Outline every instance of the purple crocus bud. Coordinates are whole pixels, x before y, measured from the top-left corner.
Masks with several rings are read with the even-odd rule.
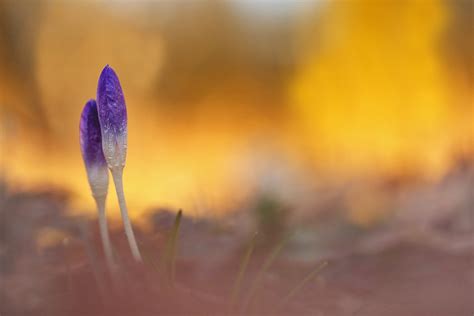
[[[99,118],[102,134],[102,147],[108,166],[112,169],[123,168],[125,164],[127,145],[127,115],[126,106],[121,86],[118,78],[114,70],[108,64],[103,70],[99,78],[97,92],[97,98]]]
[[[107,165],[102,148],[102,141],[101,130],[99,122],[97,106],[95,100],[91,99],[85,105],[81,115],[80,124],[80,144],[82,155],[86,168],[89,182],[92,192],[95,197],[102,197],[107,195],[108,181],[108,172]]]
[[[121,211],[125,232],[133,255],[136,261],[140,262],[142,260],[129,217],[123,189],[123,169],[125,165],[127,146],[127,115],[125,102],[121,86],[118,77],[112,68],[106,65],[99,77],[97,92],[98,113],[102,135],[102,146],[106,161],[113,177],[119,205]]]

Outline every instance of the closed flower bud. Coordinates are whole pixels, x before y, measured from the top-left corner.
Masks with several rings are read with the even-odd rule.
[[[97,97],[98,114],[100,123],[102,139],[102,146],[105,159],[112,174],[116,190],[118,201],[122,216],[125,232],[133,255],[136,261],[141,262],[141,257],[140,253],[129,217],[123,189],[123,169],[125,165],[127,146],[127,115],[126,106],[121,86],[118,78],[115,72],[108,64],[102,71],[98,80]]]
[[[108,64],[103,70],[99,78],[97,90],[97,99],[99,119],[102,132],[102,144],[103,150],[107,163],[111,169],[119,168],[123,168],[125,164],[127,147],[127,115],[126,106],[121,86],[118,78],[115,72]]]
[[[82,112],[80,122],[80,145],[83,158],[87,172],[88,179],[92,192],[93,196],[106,196],[108,185],[108,170],[107,165],[102,148],[102,140],[100,124],[99,123],[97,107],[95,100],[89,100],[86,104]]]
[[[80,146],[87,173],[89,184],[96,203],[99,219],[99,225],[101,237],[108,265],[111,270],[115,268],[105,212],[105,206],[108,188],[109,177],[107,164],[103,153],[102,144],[101,128],[100,126],[96,101],[92,99],[87,102],[82,112],[80,122]]]

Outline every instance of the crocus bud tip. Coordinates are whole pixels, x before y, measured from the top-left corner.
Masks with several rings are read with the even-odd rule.
[[[94,164],[101,164],[105,163],[105,159],[102,150],[101,132],[98,115],[97,105],[95,99],[90,99],[85,105],[81,115],[80,124],[80,142],[82,155],[86,166],[90,166]]]

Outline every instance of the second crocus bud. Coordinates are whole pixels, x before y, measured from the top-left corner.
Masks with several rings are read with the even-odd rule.
[[[101,128],[99,122],[97,106],[95,100],[89,100],[84,107],[81,115],[80,124],[80,144],[82,156],[85,164],[88,179],[91,190],[96,203],[99,219],[99,225],[101,237],[108,265],[111,270],[115,269],[111,244],[105,212],[105,206],[108,188],[109,178],[107,165],[102,148],[102,143]]]
[[[80,144],[82,156],[84,161],[91,190],[94,197],[105,197],[107,194],[109,179],[107,164],[102,149],[102,141],[101,130],[99,122],[97,106],[95,100],[89,100],[86,104],[81,115],[80,124]]]

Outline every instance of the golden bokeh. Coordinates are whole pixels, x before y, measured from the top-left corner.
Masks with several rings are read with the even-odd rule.
[[[94,98],[98,75],[105,64],[110,64],[117,70],[123,85],[129,113],[129,147],[125,175],[125,191],[134,217],[155,206],[187,209],[190,215],[216,215],[232,209],[268,183],[282,195],[320,179],[346,179],[356,176],[379,177],[396,174],[413,173],[429,180],[439,179],[451,166],[456,155],[472,151],[473,104],[471,87],[462,76],[456,76],[442,55],[443,38],[452,18],[450,10],[443,1],[326,1],[311,8],[314,12],[296,19],[291,37],[295,52],[291,71],[282,71],[285,80],[277,83],[265,81],[270,75],[265,58],[229,64],[235,54],[247,54],[241,47],[222,48],[217,44],[214,52],[186,46],[178,46],[181,54],[190,60],[208,58],[191,67],[172,54],[172,37],[181,29],[176,24],[170,30],[147,19],[146,9],[128,12],[103,3],[46,1],[41,9],[31,52],[33,61],[31,71],[38,92],[35,96],[47,120],[47,128],[38,128],[41,118],[24,109],[29,102],[22,77],[7,70],[1,73],[0,82],[3,93],[2,112],[5,126],[1,143],[3,176],[15,188],[41,188],[48,184],[74,192],[71,212],[93,210],[78,145],[78,120],[83,104],[90,98]],[[176,74],[179,98],[169,100],[160,96]],[[188,26],[205,24],[204,29],[226,35],[226,28],[216,30],[204,22],[189,20],[182,22]],[[207,95],[197,98],[190,96],[204,86]],[[365,215],[355,216],[365,223],[372,221]],[[235,36],[251,37],[239,29]],[[195,81],[179,81],[183,75]],[[165,88],[158,89],[157,82],[162,82]],[[220,48],[229,54],[219,55]],[[229,73],[225,81],[219,76]],[[195,17],[205,20],[206,14]],[[207,37],[200,33],[197,40]],[[183,39],[195,40],[191,35]]]

